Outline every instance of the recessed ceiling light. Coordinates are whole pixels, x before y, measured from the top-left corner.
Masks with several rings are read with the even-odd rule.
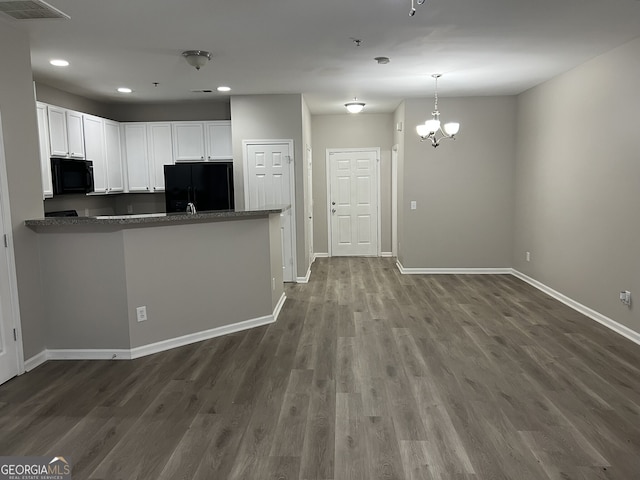
[[[221,86],[217,87],[217,89],[219,92],[227,92],[231,90],[231,88],[227,86]]]
[[[132,89],[127,87],[120,87],[116,89],[118,90],[117,91],[121,93],[132,93]]]
[[[50,59],[50,64],[54,66],[60,67],[64,67],[69,66],[69,62],[65,60],[61,59],[52,59],[51,61]]]

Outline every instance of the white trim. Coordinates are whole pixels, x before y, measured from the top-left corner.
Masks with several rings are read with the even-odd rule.
[[[275,307],[272,315],[274,320],[272,321],[277,321],[278,317],[287,297],[285,293],[283,292],[280,298]]]
[[[318,258],[327,258],[330,256],[329,253],[325,252],[318,252],[314,253],[314,261]]]
[[[286,296],[283,292],[273,314],[219,327],[145,345],[129,349],[48,349],[25,361],[26,370],[29,371],[49,360],[130,360],[157,353],[209,339],[273,323],[275,322],[286,300]]]
[[[221,336],[245,330],[276,322],[273,314],[215,328],[161,341],[155,343],[137,347],[131,349],[131,358],[134,359],[175,348]]]
[[[512,268],[512,275],[520,279],[557,300],[572,308],[578,312],[586,316],[639,345],[640,345],[640,333],[633,330],[598,312],[576,301],[538,281]]]
[[[286,279],[284,281],[293,281],[296,279],[297,267],[297,224],[296,209],[295,166],[295,155],[293,139],[244,139],[242,142],[243,168],[244,204],[247,209],[249,206],[249,186],[248,163],[248,145],[263,145],[288,144],[291,161],[290,164],[290,188],[291,198],[290,209],[286,212],[291,216],[292,222],[291,229],[292,253],[292,280]]]
[[[381,256],[381,250],[381,181],[380,177],[381,165],[381,151],[380,147],[360,147],[358,148],[327,148],[325,155],[326,188],[327,208],[328,253],[328,257],[332,257],[332,238],[331,215],[331,209],[329,204],[331,197],[331,178],[330,155],[334,153],[349,152],[374,152],[376,155],[376,176],[377,200],[376,204],[377,218],[377,250],[375,255],[368,256]]]
[[[28,372],[34,369],[47,361],[48,357],[47,351],[46,349],[41,352],[25,361],[24,364],[25,371]]]
[[[9,299],[11,314],[11,318],[5,319],[10,326],[15,330],[17,338],[16,347],[17,375],[22,375],[25,371],[24,358],[24,350],[21,326],[21,319],[18,294],[15,255],[13,240],[13,226],[11,220],[11,214],[7,172],[7,167],[4,149],[4,141],[2,131],[2,120],[0,115],[0,172],[1,208],[2,221],[7,239],[7,245],[5,252],[7,262],[8,276]]]
[[[384,258],[394,257],[393,252],[381,252],[380,255],[380,257],[386,257]]]
[[[399,148],[398,143],[392,146],[391,161],[391,217],[392,223],[391,227],[392,233],[392,252],[393,256],[397,256],[397,247],[398,241],[397,236],[398,204],[398,156]]]
[[[47,360],[128,360],[132,359],[131,350],[127,349],[56,349],[52,350],[46,350],[47,354]]]
[[[404,267],[398,260],[396,264],[399,270],[403,274],[423,274],[427,275],[438,274],[512,274],[512,268],[422,268]]]
[[[303,277],[297,277],[296,282],[304,284],[309,282],[310,277],[311,273],[311,265],[315,259],[315,257],[310,264],[307,271],[305,276]]]

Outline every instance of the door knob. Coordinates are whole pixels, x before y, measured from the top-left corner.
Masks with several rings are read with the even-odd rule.
[[[336,209],[332,209],[332,214],[335,214],[336,213]]]
[[[332,202],[332,205],[335,205],[335,202]]]

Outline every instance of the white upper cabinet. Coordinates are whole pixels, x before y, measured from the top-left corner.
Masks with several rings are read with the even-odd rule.
[[[173,146],[174,158],[176,162],[183,161],[205,161],[205,131],[203,122],[175,122],[172,124],[174,141]]]
[[[106,193],[108,188],[108,181],[105,145],[104,122],[102,118],[84,114],[82,117],[84,132],[85,148],[86,160],[93,162],[94,193]]]
[[[173,149],[175,162],[188,161],[205,161],[228,160],[232,159],[231,121],[210,121],[208,122],[173,122]]]
[[[83,127],[82,115],[81,113],[49,105],[47,108],[49,129],[50,152],[52,156],[76,158],[82,159],[85,158]]]
[[[120,124],[117,122],[104,119],[105,145],[105,153],[107,168],[107,193],[116,193],[124,191],[124,183],[122,159],[120,135]]]
[[[150,192],[150,183],[148,157],[147,134],[147,123],[123,123],[122,128],[123,152],[125,157],[127,178],[127,186],[129,192]]]
[[[41,173],[43,194],[43,198],[49,198],[53,197],[53,193],[49,145],[49,137],[47,117],[47,106],[41,103],[37,103],[37,118],[39,138],[39,149],[41,168]]]
[[[212,121],[205,123],[206,155],[208,161],[223,160],[228,160],[232,159],[232,146],[231,123],[230,121]]]
[[[160,192],[165,190],[164,175],[164,165],[174,165],[172,147],[172,127],[171,123],[148,123],[148,138],[149,162],[151,174],[151,181],[150,185],[153,192]]]

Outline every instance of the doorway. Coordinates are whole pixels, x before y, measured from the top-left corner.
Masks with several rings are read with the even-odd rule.
[[[380,148],[354,148],[352,149],[327,149],[327,180],[329,256],[378,256],[380,243],[379,170]]]
[[[293,140],[243,140],[245,207],[249,209],[263,208],[267,206],[280,205],[291,205],[289,209],[281,213],[281,229],[283,268],[283,278],[285,282],[296,282],[295,231],[295,192],[294,181]]]
[[[19,317],[17,297],[17,284],[10,226],[11,224],[10,217],[8,191],[8,184],[6,176],[6,161],[4,151],[4,143],[2,133],[2,122],[0,117],[0,247],[1,251],[0,256],[0,384],[6,381],[22,372],[22,343],[18,342],[19,324]]]

